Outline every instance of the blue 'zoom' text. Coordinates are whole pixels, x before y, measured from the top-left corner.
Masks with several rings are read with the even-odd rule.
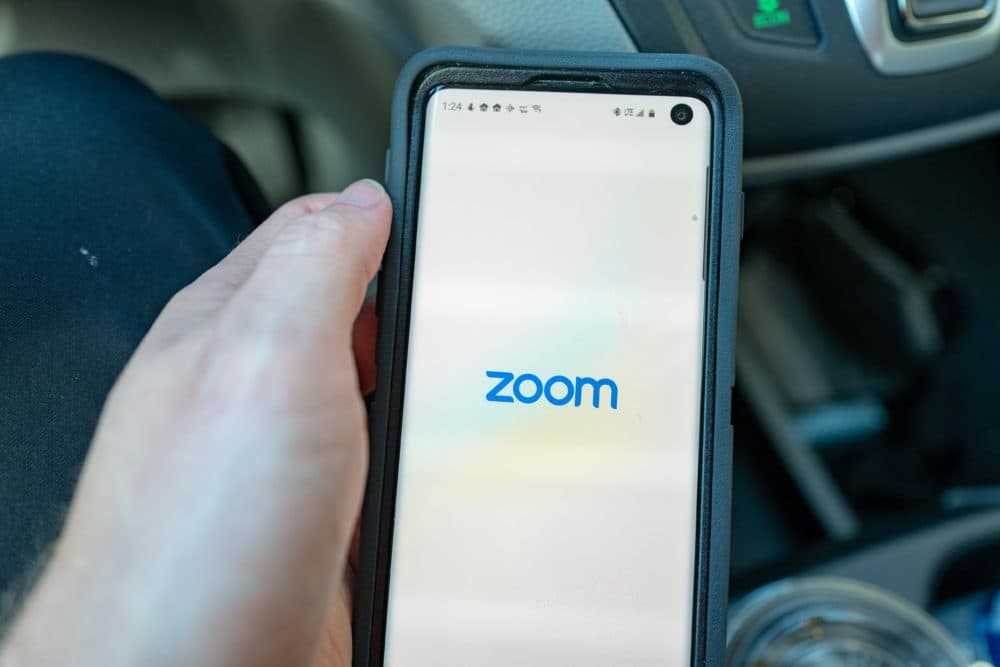
[[[544,397],[547,402],[556,406],[564,406],[572,402],[575,407],[580,407],[583,403],[586,393],[590,394],[592,408],[601,408],[602,390],[607,388],[610,408],[618,410],[618,386],[613,380],[606,378],[598,379],[576,376],[575,382],[566,376],[556,375],[543,382],[537,375],[529,373],[518,375],[505,371],[488,371],[485,376],[498,381],[486,394],[486,400],[491,402],[512,403],[516,402],[529,404],[534,403]]]

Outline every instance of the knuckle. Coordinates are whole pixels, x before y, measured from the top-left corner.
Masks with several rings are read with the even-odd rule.
[[[192,289],[192,285],[187,285],[178,291],[172,296],[168,300],[161,312],[161,314],[173,315],[175,312],[184,310],[192,304],[196,299],[196,292]]]
[[[300,398],[299,387],[305,383],[308,377],[298,359],[291,359],[291,355],[255,336],[251,336],[241,341],[230,341],[226,350],[217,350],[206,364],[198,386],[198,400],[200,404],[218,413],[250,409],[258,416],[280,414],[292,409]]]
[[[336,193],[313,193],[300,196],[290,200],[281,205],[272,215],[272,217],[287,217],[307,215],[317,212],[327,207],[336,199]]]
[[[274,243],[274,248],[279,251],[286,250],[297,255],[341,256],[352,251],[355,245],[350,223],[342,214],[323,211],[301,216],[288,224],[279,234]]]

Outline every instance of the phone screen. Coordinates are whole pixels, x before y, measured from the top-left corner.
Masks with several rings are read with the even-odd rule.
[[[440,88],[426,104],[385,647],[387,667],[664,666],[687,664],[690,649],[703,364],[705,222],[712,125],[709,107],[697,98],[650,95]]]

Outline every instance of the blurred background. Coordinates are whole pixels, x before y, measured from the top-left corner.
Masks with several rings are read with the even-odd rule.
[[[306,191],[338,189],[356,177],[382,177],[392,83],[405,58],[423,47],[443,44],[619,51],[675,51],[708,55],[728,66],[741,86],[746,112],[745,215],[738,336],[731,589],[735,609],[754,589],[788,577],[836,576],[876,585],[938,618],[968,657],[988,658],[995,622],[993,590],[1000,585],[1000,414],[996,404],[1000,374],[1000,99],[1000,17],[992,0],[285,0],[0,0],[0,53],[51,49],[89,54],[132,72],[215,131],[242,157],[274,203]]]

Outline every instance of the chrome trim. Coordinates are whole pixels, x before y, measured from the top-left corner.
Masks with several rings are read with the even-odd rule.
[[[882,74],[891,75],[908,75],[943,70],[987,57],[995,51],[1000,37],[1000,14],[994,11],[984,25],[964,33],[931,38],[915,42],[904,42],[898,39],[893,31],[889,12],[890,3],[885,0],[845,0],[849,15],[856,33],[874,68]]]
[[[917,16],[911,6],[912,0],[897,0],[900,17],[904,25],[918,32],[925,32],[929,33],[939,30],[946,30],[983,22],[991,16],[996,6],[996,0],[986,0],[982,8],[924,18]]]

